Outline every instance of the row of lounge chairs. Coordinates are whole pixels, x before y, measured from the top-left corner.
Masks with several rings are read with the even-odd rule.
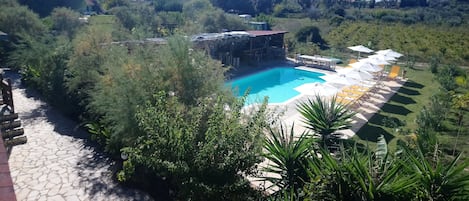
[[[352,108],[357,108],[370,98],[376,93],[378,92],[383,85],[383,79],[395,79],[398,75],[400,70],[400,66],[393,66],[388,74],[381,75],[377,75],[373,81],[363,81],[357,85],[352,85],[344,88],[336,94],[338,102],[342,104],[350,106]]]
[[[377,74],[374,81],[364,81],[358,85],[354,85],[347,87],[343,88],[340,92],[336,94],[338,102],[342,104],[351,106],[352,107],[357,107],[361,106],[363,102],[370,98],[373,94],[377,92],[382,85],[383,79],[396,79],[399,74],[401,68],[397,65],[393,65],[390,70],[389,73]],[[350,59],[348,64],[345,68],[352,68],[351,64],[359,61],[355,59]],[[380,65],[383,69],[384,69],[384,65]]]
[[[352,108],[358,107],[362,105],[363,102],[369,99],[372,95],[378,91],[380,86],[379,82],[376,82],[373,86],[359,85],[354,85],[347,87],[343,88],[340,92],[336,94],[337,98],[336,100],[340,103],[346,105],[347,105]]]

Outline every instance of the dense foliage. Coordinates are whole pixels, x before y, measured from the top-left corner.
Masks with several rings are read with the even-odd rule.
[[[240,112],[243,105],[242,101],[230,104],[220,96],[216,98],[208,98],[200,100],[197,107],[192,106],[181,103],[178,97],[163,93],[156,94],[152,100],[138,110],[137,115],[139,126],[146,134],[136,139],[135,143],[122,150],[130,156],[128,160],[124,162],[124,170],[118,175],[120,179],[129,179],[134,174],[141,174],[139,169],[143,168],[160,177],[166,178],[167,183],[177,189],[178,197],[185,199],[204,200],[216,200],[221,198],[227,200],[247,200],[249,195],[249,184],[243,175],[253,174],[255,164],[260,162],[260,143],[263,138],[263,108],[251,117],[246,116]]]
[[[430,61],[433,57],[440,58],[440,60],[449,63],[456,63],[460,65],[466,65],[469,61],[469,52],[463,50],[469,47],[469,39],[467,33],[467,28],[463,27],[431,27],[423,25],[414,25],[410,26],[401,24],[389,24],[375,23],[356,22],[352,23],[345,23],[334,29],[324,37],[331,47],[338,48],[352,46],[356,44],[365,44],[373,49],[385,49],[390,48],[396,51],[404,53],[408,57],[414,57],[422,61]]]
[[[355,148],[347,149],[342,148],[339,153],[332,154],[326,150],[313,151],[310,147],[314,147],[312,139],[303,134],[297,138],[293,138],[294,134],[292,129],[289,134],[282,132],[273,133],[271,139],[267,139],[265,145],[268,158],[272,160],[270,165],[264,170],[268,172],[267,180],[273,182],[271,188],[276,187],[281,189],[272,195],[272,199],[295,200],[465,200],[469,192],[469,175],[464,169],[468,166],[467,162],[458,162],[460,154],[448,163],[442,161],[444,156],[439,151],[435,133],[420,133],[416,140],[406,145],[402,144],[399,148],[399,151],[394,154],[388,149],[386,141],[382,135],[378,139],[376,152],[365,151],[364,153]],[[306,187],[298,189],[298,186]]]
[[[22,4],[27,6],[36,13],[43,17],[47,16],[52,12],[54,8],[63,7],[71,8],[76,10],[80,10],[85,9],[86,4],[84,3],[87,1],[81,0],[18,0],[18,2]]]

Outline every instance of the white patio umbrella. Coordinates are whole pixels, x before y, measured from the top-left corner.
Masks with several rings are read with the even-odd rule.
[[[359,82],[359,81],[350,77],[346,77],[345,75],[333,74],[335,75],[327,75],[320,77],[324,80],[329,83],[335,83],[343,85],[351,85],[358,84]]]
[[[304,84],[295,88],[295,90],[303,94],[309,95],[313,95],[330,96],[336,94],[339,90],[340,89],[336,87],[326,83],[306,83],[308,84]]]
[[[371,72],[373,73],[378,72],[383,70],[384,69],[379,66],[368,62],[359,61],[348,65],[352,66],[352,68],[359,69],[357,70]]]
[[[403,54],[393,51],[395,50],[389,49],[385,49],[387,50],[380,50],[375,53],[377,54],[384,55],[396,58],[398,58],[402,56],[403,56]]]
[[[379,58],[371,58],[367,57],[369,58],[362,59],[358,61],[366,62],[376,65],[387,65],[391,64],[387,61]]]
[[[389,61],[387,62],[392,61],[390,62],[396,61],[396,58],[391,56],[380,54],[376,54],[368,56],[368,58],[372,58],[375,59]]]
[[[360,58],[360,53],[362,52],[366,53],[370,53],[374,51],[373,50],[366,47],[362,45],[359,45],[355,46],[351,46],[347,48],[350,49],[354,51],[357,51],[358,53],[358,58]]]
[[[365,71],[361,71],[357,69],[353,68],[346,68],[338,70],[337,71],[338,75],[342,75],[348,77],[358,80],[358,81],[369,80],[373,78],[373,75]]]

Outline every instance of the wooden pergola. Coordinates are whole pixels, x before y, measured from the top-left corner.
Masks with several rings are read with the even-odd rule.
[[[244,48],[243,55],[246,61],[248,60],[257,64],[265,61],[266,60],[285,59],[284,35],[288,31],[259,31],[246,31],[250,34],[249,47]]]
[[[224,64],[234,66],[238,66],[242,61],[243,63],[258,64],[268,60],[285,59],[284,38],[285,31],[236,31],[238,32],[210,33],[202,34],[193,36],[192,39],[195,48],[203,49],[213,58],[219,60]]]

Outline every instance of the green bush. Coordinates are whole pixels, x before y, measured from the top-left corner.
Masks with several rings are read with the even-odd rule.
[[[120,179],[131,179],[133,175],[142,173],[133,171],[133,166],[140,166],[150,171],[148,174],[163,178],[176,190],[178,199],[205,200],[215,200],[221,198],[225,200],[245,200],[250,188],[248,183],[243,175],[248,175],[252,173],[256,163],[261,162],[258,155],[261,151],[261,144],[263,137],[263,108],[251,117],[244,116],[240,111],[244,104],[243,100],[233,104],[222,96],[201,99],[197,106],[190,106],[178,101],[178,96],[172,96],[163,92],[159,92],[146,104],[139,108],[137,115],[139,126],[145,134],[137,139],[135,143],[122,150],[129,155],[128,163],[132,164],[123,169]],[[225,109],[228,105],[230,110]]]
[[[297,41],[302,42],[310,42],[314,43],[319,46],[325,45],[325,42],[323,38],[321,37],[319,28],[314,26],[308,26],[301,28],[295,35]]]
[[[381,16],[381,20],[384,22],[398,22],[401,18],[397,16],[390,15],[386,15],[382,17]]]
[[[329,24],[333,26],[338,26],[342,24],[343,21],[344,23],[345,19],[346,18],[336,15],[334,16],[330,19]]]
[[[454,77],[457,76],[457,72],[456,71],[455,66],[449,65],[451,66],[446,66],[441,69],[440,70],[438,73],[437,79],[442,87],[444,89],[447,91],[451,91],[457,88],[456,81],[455,83]]]

